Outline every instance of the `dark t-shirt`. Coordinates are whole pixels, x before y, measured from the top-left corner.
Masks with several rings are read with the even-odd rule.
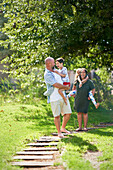
[[[88,112],[89,100],[88,101],[89,93],[90,91],[95,88],[93,82],[92,81],[88,79],[86,83],[83,84],[81,88],[79,88],[79,82],[77,82],[76,87],[77,92],[75,98],[75,109],[77,112],[86,113]]]

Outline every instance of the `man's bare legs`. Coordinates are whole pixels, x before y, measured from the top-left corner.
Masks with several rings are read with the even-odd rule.
[[[67,114],[66,113],[63,117],[62,127],[61,128],[61,132],[64,132],[70,134],[70,132],[65,129],[66,125],[70,118],[71,113]]]
[[[80,111],[77,115],[77,116],[79,127],[79,128],[75,130],[78,131],[82,130],[82,113]]]
[[[60,125],[60,115],[54,118],[54,122],[58,132],[58,136],[62,138],[64,136],[61,134]]]
[[[61,133],[60,128],[60,115],[56,117],[55,116],[54,121],[55,125],[57,129],[58,133]]]
[[[54,122],[58,132],[58,136],[60,137],[64,137],[63,136],[61,132],[64,132],[70,134],[70,132],[65,129],[67,123],[70,118],[70,115],[72,114],[65,114],[63,118],[62,127],[60,131],[60,116],[58,116],[54,118]]]

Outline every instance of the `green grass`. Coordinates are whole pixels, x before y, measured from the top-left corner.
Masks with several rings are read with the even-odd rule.
[[[0,166],[1,170],[11,170],[15,169],[16,170],[21,168],[17,167],[12,167],[10,162],[12,161],[12,157],[16,152],[21,150],[26,147],[26,143],[29,143],[43,135],[51,135],[52,132],[56,132],[56,129],[54,123],[53,117],[50,106],[46,102],[46,100],[38,100],[37,104],[32,105],[15,103],[12,102],[8,104],[7,102],[3,104],[0,108]],[[100,165],[100,169],[109,169],[109,170],[113,169],[113,148],[112,150],[113,142],[113,127],[109,127],[105,128],[101,128],[94,130],[89,131],[86,133],[78,133],[71,136],[70,134],[69,138],[63,139],[59,145],[60,150],[65,146],[67,149],[66,153],[64,153],[63,157],[63,161],[65,161],[70,170],[75,170],[75,164],[76,166],[76,170],[83,169],[83,170],[87,169],[88,170],[93,169],[90,162],[83,159],[83,154],[89,150],[92,151],[102,151],[102,156],[98,160],[104,162]],[[113,122],[113,104],[107,102],[107,105],[103,107],[101,106],[97,111],[92,104],[90,105],[89,114],[88,127],[92,127],[95,124],[102,122]],[[78,127],[77,116],[77,112],[76,114],[73,109],[73,113],[67,125],[67,130],[75,130],[76,127]],[[73,108],[73,98],[71,102]],[[61,120],[62,122],[62,117]]]
[[[113,127],[108,127],[106,128],[101,128],[89,131],[86,133],[78,133],[74,135],[71,138],[71,136],[67,139],[63,139],[64,144],[66,147],[67,152],[63,154],[63,160],[66,161],[67,164],[69,168],[70,169],[74,170],[74,163],[76,166],[76,168],[77,170],[84,169],[90,170],[88,169],[93,169],[92,166],[89,161],[84,160],[83,156],[87,151],[98,152],[96,151],[101,151],[103,155],[98,157],[98,161],[101,161],[100,170],[107,169],[108,169],[112,170],[113,168],[113,131]]]
[[[25,147],[25,144],[34,140],[35,139],[40,138],[38,137],[46,134],[46,135],[50,134],[55,131],[55,128],[53,120],[52,114],[50,111],[50,106],[45,104],[44,105],[42,101],[39,101],[37,105],[38,106],[30,105],[8,104],[0,107],[0,168],[3,169],[13,169],[9,162],[14,154],[18,151]]]
[[[96,152],[101,151],[103,155],[98,157],[98,163],[99,161],[101,162],[100,166],[100,170],[112,170],[113,168],[113,126],[110,127],[95,129],[91,130],[85,133],[77,133],[69,136],[69,138],[63,139],[62,138],[63,145],[66,149],[66,152],[64,152],[63,157],[63,161],[65,161],[67,165],[70,170],[87,170],[94,169],[89,161],[86,161],[83,157],[83,155],[89,151],[94,152]],[[103,109],[102,105],[103,107],[103,104],[102,103],[98,110],[96,110],[92,104],[91,102],[90,106],[89,113],[88,127],[92,127],[93,125],[97,125],[101,122],[113,122],[113,103],[109,102],[107,102]],[[73,119],[76,119],[76,117],[73,113],[72,117],[74,117],[70,120],[72,123]]]

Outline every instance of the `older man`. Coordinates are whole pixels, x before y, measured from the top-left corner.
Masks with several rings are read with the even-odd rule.
[[[53,114],[54,118],[54,122],[58,132],[58,136],[62,138],[63,136],[62,132],[69,133],[67,134],[71,133],[65,129],[65,127],[67,123],[70,118],[71,113],[72,113],[69,101],[67,98],[67,103],[66,105],[63,99],[59,93],[58,94],[58,89],[70,90],[69,89],[69,87],[64,85],[63,84],[62,79],[61,81],[61,76],[60,76],[56,73],[54,72],[54,68],[55,64],[54,59],[50,57],[49,57],[45,59],[46,69],[44,75],[45,82],[47,86],[47,90],[48,89],[52,86],[54,87],[54,90],[50,96],[51,109],[52,109]],[[60,127],[60,114],[61,112],[63,116],[63,120],[61,130]]]

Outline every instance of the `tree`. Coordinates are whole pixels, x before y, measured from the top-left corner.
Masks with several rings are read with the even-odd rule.
[[[44,64],[44,60],[47,56],[51,56],[55,58],[62,56],[65,60],[66,65],[70,68],[78,67],[80,65],[88,68],[89,69],[95,69],[104,66],[108,68],[112,68],[113,64],[112,58],[113,56],[113,40],[112,42],[113,32],[112,28],[113,24],[112,18],[113,10],[113,2],[110,0],[59,0],[40,0],[42,1],[34,0],[36,1],[28,0],[3,0],[3,8],[5,13],[5,17],[8,17],[8,22],[3,30],[9,38],[4,45],[7,46],[10,44],[10,48],[13,52],[13,55],[7,56],[4,61],[10,63],[9,67],[10,71],[16,75],[24,74],[28,74],[31,70],[31,68]]]
[[[54,11],[50,17],[51,17],[55,24],[53,24],[52,33],[50,33],[50,44],[52,44],[50,49],[51,55],[60,56],[64,56],[68,61],[73,60],[77,57],[76,61],[81,55],[81,59],[86,58],[85,60],[92,62],[92,61],[96,63],[94,68],[105,66],[108,68],[112,68],[113,66],[113,43],[112,39],[113,35],[113,22],[112,18],[113,14],[113,2],[110,0],[104,0],[100,1],[96,0],[66,0],[68,1],[63,0],[59,0],[56,2],[55,0],[51,0],[49,8],[53,10]]]
[[[45,14],[44,9],[45,11],[45,7],[42,2],[36,1],[27,0],[23,1],[19,0],[14,1],[10,0],[9,1],[5,0],[7,1],[3,1],[3,5],[4,9],[5,17],[8,18],[8,24],[7,22],[4,29],[3,27],[3,30],[9,38],[5,43],[3,41],[2,44],[6,47],[8,47],[10,43],[10,48],[13,53],[12,55],[6,57],[3,61],[9,63],[9,68],[10,72],[15,74],[15,76],[19,75],[22,73],[28,74],[34,66],[40,66],[42,62],[43,63],[45,55],[46,55],[47,41],[47,36],[45,24]]]
[[[10,54],[9,51],[9,49],[4,49],[4,47],[0,45],[0,61],[9,54]],[[8,22],[7,21],[7,18],[4,18],[4,14],[2,9],[0,9],[0,28],[3,28],[4,27],[4,23]],[[5,34],[0,31],[0,40],[4,41],[9,38],[5,35]],[[1,4],[3,2],[1,1],[0,1]]]

